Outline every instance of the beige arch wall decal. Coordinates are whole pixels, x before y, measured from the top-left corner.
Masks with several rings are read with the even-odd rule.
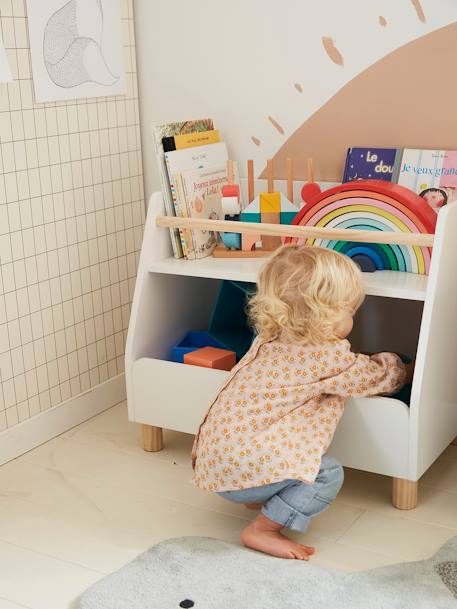
[[[343,87],[291,135],[274,156],[276,178],[286,178],[286,159],[290,157],[294,159],[295,178],[306,179],[306,160],[309,155],[315,159],[315,179],[330,181],[341,180],[347,148],[351,146],[406,147],[457,149],[457,78],[454,71],[457,64],[457,21],[406,44],[389,54],[362,72]],[[261,177],[267,177],[263,171]]]

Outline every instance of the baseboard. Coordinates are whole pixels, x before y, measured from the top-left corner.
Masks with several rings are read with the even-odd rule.
[[[17,457],[61,434],[126,399],[125,380],[123,373],[74,398],[68,400],[15,426],[0,433],[0,465]]]

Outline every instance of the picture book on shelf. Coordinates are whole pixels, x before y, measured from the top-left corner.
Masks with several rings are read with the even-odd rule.
[[[364,179],[379,179],[387,181],[395,181],[396,179],[398,165],[401,154],[401,150],[396,148],[375,148],[353,147],[348,149],[344,171],[343,182]]]
[[[180,200],[178,196],[176,183],[173,176],[182,172],[213,167],[218,167],[226,164],[228,157],[227,148],[225,142],[221,142],[202,146],[172,151],[165,153],[165,161],[169,178],[171,196],[176,216],[184,216],[186,211],[180,204]],[[180,230],[182,248],[184,257],[188,256],[189,252],[187,251],[188,239],[184,238],[184,232]]]
[[[449,202],[457,199],[457,151],[445,150],[404,149],[399,168],[398,183],[413,190],[421,196],[436,213],[442,206]]]
[[[183,212],[187,217],[211,219],[224,219],[221,202],[221,188],[228,183],[226,163],[217,167],[213,167],[191,171],[186,171],[175,175],[181,209],[186,208]],[[185,241],[191,245],[186,257],[190,259],[202,258],[210,255],[219,241],[218,233],[211,231],[195,229],[191,230],[187,229],[184,236]]]
[[[168,174],[165,161],[163,143],[164,138],[200,132],[213,131],[214,127],[213,120],[208,118],[195,120],[177,122],[153,126],[153,134],[159,171],[161,177],[162,189],[164,200],[165,213],[172,216],[175,215],[174,207],[171,193]],[[179,258],[183,257],[180,235],[178,229],[169,228],[173,250],[175,257]]]
[[[384,180],[387,182],[391,182],[395,181],[399,161],[401,152],[399,148],[348,148],[344,170],[343,182],[350,182],[353,180]]]
[[[164,152],[167,152],[180,149],[205,145],[220,142],[220,135],[218,130],[212,130],[210,131],[194,132],[186,134],[175,135],[162,138],[162,141]]]

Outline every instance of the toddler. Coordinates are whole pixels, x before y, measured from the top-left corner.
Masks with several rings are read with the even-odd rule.
[[[363,279],[358,267],[347,257],[329,249],[303,246],[286,246],[279,249],[265,265],[259,276],[257,292],[248,304],[249,317],[257,335],[250,349],[232,371],[201,424],[193,448],[194,483],[200,488],[219,493],[224,499],[261,508],[261,513],[242,531],[242,541],[248,547],[279,557],[307,560],[315,549],[290,540],[280,533],[283,528],[304,532],[313,517],[322,512],[333,502],[343,483],[343,469],[336,460],[325,455],[348,398],[395,393],[404,385],[410,372],[396,354],[382,353],[370,356],[353,353],[346,338],[352,329],[354,315],[364,299]]]

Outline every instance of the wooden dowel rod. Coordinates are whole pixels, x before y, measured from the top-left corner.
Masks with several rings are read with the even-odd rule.
[[[227,160],[227,176],[228,184],[231,185],[234,183],[234,173],[233,160],[228,159],[230,160]]]
[[[293,176],[293,159],[289,158],[286,160],[287,168],[287,196],[290,202],[294,202]]]
[[[248,203],[251,203],[254,199],[255,195],[254,184],[254,161],[252,160],[248,160],[247,162],[248,176]]]
[[[309,157],[307,161],[307,180],[309,183],[314,182],[314,165],[313,158]]]
[[[354,242],[379,243],[432,247],[434,242],[434,234],[428,234],[364,230],[324,228],[312,226],[281,225],[275,224],[201,219],[164,216],[158,216],[155,224],[159,227],[202,229],[221,232],[233,232],[245,234],[256,234],[276,236],[303,238],[316,238],[342,240]]]
[[[274,160],[271,159],[267,160],[267,170],[268,188],[268,192],[270,193],[274,192],[274,184],[273,165],[273,161]]]

